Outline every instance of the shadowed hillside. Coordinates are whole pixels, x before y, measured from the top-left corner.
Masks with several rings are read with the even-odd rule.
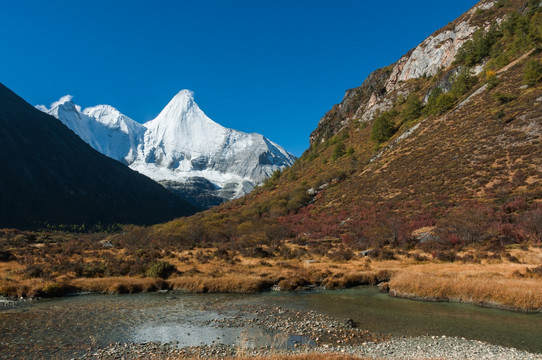
[[[176,217],[194,214],[196,208],[180,199],[150,179],[95,151],[56,119],[37,110],[4,86],[0,84],[0,174],[0,227],[31,228],[64,225],[80,230],[100,224],[105,225],[120,223],[151,224],[166,221]]]

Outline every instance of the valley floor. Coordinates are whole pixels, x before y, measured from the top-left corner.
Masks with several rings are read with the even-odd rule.
[[[204,248],[180,251],[154,251],[151,265],[138,265],[138,253],[152,251],[140,249],[133,256],[125,249],[94,247],[66,252],[73,243],[63,243],[59,245],[41,244],[25,244],[22,248],[11,247],[12,260],[0,262],[0,295],[16,298],[61,296],[75,292],[120,293],[146,292],[166,289],[181,290],[199,293],[254,293],[271,289],[284,291],[317,287],[332,289],[348,288],[361,285],[377,285],[392,296],[435,301],[453,301],[527,312],[542,312],[542,248],[513,245],[497,252],[467,249],[453,255],[453,261],[446,261],[447,253],[432,254],[418,250],[378,250],[378,254],[356,251],[336,251],[331,255],[321,256],[305,253],[299,259],[295,254],[304,245],[286,244],[287,251],[284,257],[270,256],[266,250],[259,247],[252,255],[233,254],[213,248]],[[140,274],[121,276],[108,274],[129,265],[144,268]]]

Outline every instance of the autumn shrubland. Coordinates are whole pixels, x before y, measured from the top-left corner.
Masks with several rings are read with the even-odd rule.
[[[278,247],[263,245],[247,250],[233,250],[229,248],[197,247],[179,250],[178,246],[155,243],[157,249],[143,247],[136,250],[122,247],[119,234],[97,234],[87,239],[87,235],[67,234],[58,235],[52,243],[29,243],[27,239],[30,234],[13,231],[3,232],[3,244],[11,236],[10,259],[0,263],[0,293],[14,297],[61,296],[75,292],[128,293],[164,290],[174,290],[204,293],[252,293],[270,290],[290,291],[320,287],[328,289],[341,289],[364,285],[378,285],[393,295],[438,300],[462,301],[531,311],[540,310],[542,298],[536,290],[542,283],[542,251],[540,247],[525,245],[507,245],[503,247],[474,244],[470,246],[439,248],[435,245],[393,247],[388,245],[367,250],[346,245],[340,239],[302,243],[286,241]],[[157,272],[151,269],[168,269]]]

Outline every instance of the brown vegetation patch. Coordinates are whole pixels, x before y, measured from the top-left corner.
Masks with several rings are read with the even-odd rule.
[[[506,263],[494,265],[453,265],[441,266],[433,264],[409,267],[397,273],[390,282],[390,294],[395,296],[442,301],[454,301],[526,311],[542,311],[542,295],[539,291],[542,287],[542,282],[540,278],[519,277],[515,275],[525,268],[525,266],[514,264]]]
[[[204,275],[200,275],[180,277],[170,279],[169,283],[174,290],[181,290],[199,293],[255,293],[264,291],[274,284],[271,280],[255,276],[245,276],[240,274],[238,275],[228,275],[220,277],[209,277]]]

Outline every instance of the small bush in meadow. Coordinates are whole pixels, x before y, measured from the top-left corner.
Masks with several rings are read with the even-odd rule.
[[[177,272],[177,270],[175,266],[166,261],[157,261],[152,263],[151,263],[146,273],[147,277],[161,278],[166,279],[173,274]]]

